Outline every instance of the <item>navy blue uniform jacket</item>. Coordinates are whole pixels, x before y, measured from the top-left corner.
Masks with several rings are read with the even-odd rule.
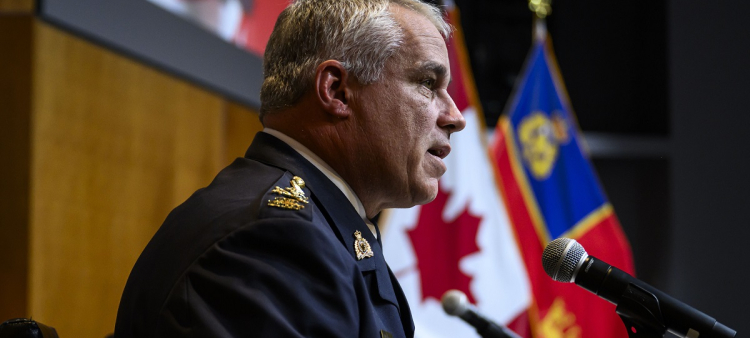
[[[121,300],[115,330],[115,338],[182,337],[372,337],[413,337],[414,328],[410,311],[400,286],[384,260],[380,245],[347,198],[326,176],[285,143],[267,133],[258,133],[244,158],[239,158],[221,172],[209,186],[198,191],[171,212],[139,258],[130,275]],[[306,184],[303,190],[309,201],[301,211],[269,206],[268,201],[279,195],[270,192],[275,187],[288,188],[293,176],[300,176]],[[374,251],[374,257],[356,260],[353,235],[358,229]]]

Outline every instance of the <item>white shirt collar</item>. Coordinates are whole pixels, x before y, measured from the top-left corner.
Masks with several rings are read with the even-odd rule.
[[[377,232],[374,225],[367,219],[364,207],[360,200],[348,184],[328,165],[319,157],[303,145],[294,139],[276,130],[269,128],[264,128],[262,131],[279,139],[291,147],[323,173],[333,184],[337,186],[349,201],[366,224],[375,237],[377,238]]]

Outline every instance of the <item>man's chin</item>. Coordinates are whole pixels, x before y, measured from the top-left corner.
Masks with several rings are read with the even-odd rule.
[[[432,202],[437,197],[438,191],[438,179],[431,179],[427,182],[416,187],[415,189],[415,185],[411,185],[412,189],[402,196],[407,198],[395,199],[391,200],[389,204],[387,204],[386,208],[410,208],[419,205],[423,205]]]
[[[438,186],[437,181],[439,180],[434,180],[434,184],[428,185],[421,194],[415,194],[415,205],[423,205],[431,202],[437,197],[438,191]]]

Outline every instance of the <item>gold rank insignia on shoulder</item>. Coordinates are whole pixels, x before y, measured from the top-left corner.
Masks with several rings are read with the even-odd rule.
[[[370,245],[367,240],[363,238],[361,232],[357,230],[354,233],[355,240],[354,244],[356,256],[357,260],[361,260],[365,258],[373,257],[374,255]]]
[[[305,183],[303,179],[295,175],[290,182],[290,187],[283,188],[276,186],[271,192],[282,196],[280,197],[276,197],[272,200],[267,201],[269,206],[270,206],[293,210],[300,210],[304,208],[304,205],[300,203],[308,204],[309,202],[302,189],[305,187]]]

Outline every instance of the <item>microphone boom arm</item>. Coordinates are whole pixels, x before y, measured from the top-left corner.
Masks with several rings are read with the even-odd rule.
[[[543,253],[542,262],[545,272],[553,279],[560,282],[573,283],[616,305],[616,310],[626,327],[629,337],[634,338],[663,337],[667,331],[683,338],[736,338],[736,332],[707,315],[691,307],[593,256],[588,255],[581,245],[571,238],[558,238],[549,243]]]
[[[709,337],[735,337],[736,332],[717,321],[713,318],[634,278],[625,272],[592,256],[586,255],[577,274],[587,275],[587,278],[576,278],[575,283],[595,294],[617,305],[616,311],[625,325],[630,338],[643,338],[662,337],[668,331],[677,336],[686,338]],[[664,318],[672,318],[668,323]],[[602,287],[605,283],[609,287]]]
[[[629,284],[623,295],[621,295],[620,301],[616,308],[616,313],[621,317],[630,338],[646,338],[663,337],[667,329],[664,323],[658,299],[655,295],[633,284]]]

